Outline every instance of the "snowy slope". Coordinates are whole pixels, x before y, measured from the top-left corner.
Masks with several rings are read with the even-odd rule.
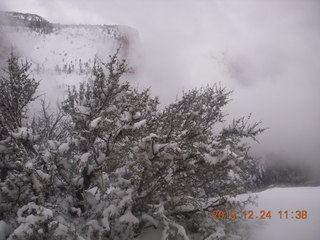
[[[103,26],[89,27],[78,25],[80,26],[62,26],[55,28],[53,32],[49,34],[44,34],[33,31],[27,28],[2,26],[0,29],[1,33],[10,41],[10,45],[17,49],[21,56],[30,58],[34,64],[44,65],[46,69],[54,69],[58,63],[58,65],[73,63],[77,69],[80,58],[83,63],[93,59],[96,54],[100,57],[108,56],[113,51],[123,43],[126,36],[122,36],[124,31],[125,34],[131,30],[131,28],[111,26]]]
[[[50,23],[38,15],[6,12],[0,12],[0,34],[1,42],[6,42],[6,46],[1,46],[3,51],[8,51],[12,47],[18,50],[21,56],[30,58],[36,64],[44,64],[46,69],[53,69],[57,64],[68,63],[73,63],[77,69],[77,63],[81,58],[83,63],[90,60],[96,55],[100,57],[108,56],[112,52],[121,45],[122,47],[122,56],[127,58],[131,49],[138,38],[138,34],[136,30],[128,26],[112,25],[67,25]],[[34,25],[45,25],[49,24],[50,28],[46,27],[34,27]],[[11,20],[14,15],[17,21]]]
[[[43,21],[48,25],[48,21],[34,14],[22,14],[16,13],[9,15],[16,17],[18,22],[10,21],[0,21],[0,62],[4,63],[11,49],[22,58],[27,58],[32,64],[32,73],[37,80],[41,80],[39,91],[40,94],[45,93],[47,97],[51,102],[57,100],[57,96],[61,96],[66,85],[75,84],[87,79],[96,56],[103,61],[107,61],[110,54],[114,54],[117,48],[121,47],[120,57],[127,59],[130,65],[133,66],[133,62],[136,44],[139,40],[137,31],[132,28],[126,26],[108,25],[71,25],[51,24],[52,28],[48,33],[30,27],[30,21]]]
[[[251,240],[320,240],[320,187],[297,187],[295,188],[274,188],[258,193],[258,206],[251,206],[247,208],[256,212],[262,210],[271,210],[273,218],[265,220],[258,220],[253,230],[252,236]],[[306,210],[308,215],[306,219],[294,219],[295,213],[293,215],[292,211],[295,212],[301,210]],[[288,218],[287,220],[284,215],[282,220],[280,219],[278,211],[289,211]]]

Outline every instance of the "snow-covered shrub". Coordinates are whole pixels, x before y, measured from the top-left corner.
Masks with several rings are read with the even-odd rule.
[[[30,161],[35,155],[35,151],[33,145],[37,140],[38,136],[33,133],[27,126],[23,126],[26,115],[28,104],[36,99],[34,95],[39,83],[29,76],[28,71],[31,65],[27,62],[19,64],[18,58],[12,52],[7,62],[8,64],[7,70],[4,70],[4,74],[0,77],[0,150],[0,180],[0,197],[2,200],[0,207],[2,213],[9,216],[33,197],[31,185],[32,180],[29,175],[31,173],[27,170],[32,163]],[[7,212],[8,208],[12,212]]]
[[[26,117],[27,105],[33,101],[37,98],[34,94],[39,84],[35,79],[29,76],[29,71],[31,64],[27,61],[21,63],[21,66],[19,63],[19,58],[15,56],[12,51],[11,54],[7,61],[8,67],[2,71],[4,72],[0,79],[0,94],[1,124],[2,132],[5,129],[12,131],[17,130],[15,129],[22,126],[22,122]]]
[[[163,239],[223,239],[227,237],[237,239],[239,222],[211,218],[213,210],[242,210],[246,202],[235,201],[233,197],[254,187],[256,167],[255,161],[248,153],[249,147],[243,143],[242,138],[255,138],[262,130],[257,123],[250,125],[244,117],[221,129],[217,126],[224,121],[223,107],[228,103],[230,92],[216,85],[189,91],[181,99],[161,110],[158,109],[158,99],[151,97],[148,90],[138,91],[125,82],[121,82],[121,76],[128,71],[127,62],[119,60],[115,53],[108,63],[95,62],[92,78],[78,88],[70,88],[67,96],[57,117],[46,115],[46,110],[40,119],[33,121],[31,129],[20,126],[12,131],[9,139],[2,141],[17,142],[27,138],[29,143],[21,148],[22,153],[17,157],[16,168],[10,169],[1,181],[3,203],[1,207],[6,214],[4,221],[11,224],[13,229],[12,238],[22,231],[18,229],[28,229],[27,234],[52,239],[63,236],[67,239],[109,240],[133,239],[143,233],[145,229],[151,227],[161,229]],[[0,152],[5,160],[8,155],[13,156],[12,152]],[[25,220],[32,215],[33,227]],[[27,215],[21,218],[22,211]],[[50,214],[43,215],[43,211]]]
[[[51,160],[51,155],[46,146],[50,145],[49,137],[56,137],[57,132],[55,127],[49,130],[56,131],[56,133],[42,135],[38,124],[36,129],[28,124],[27,113],[28,104],[36,99],[35,93],[39,83],[29,76],[29,70],[30,64],[26,62],[19,63],[18,59],[12,52],[7,62],[8,66],[0,80],[0,172],[0,220],[8,226],[10,226],[5,228],[5,236],[10,235],[8,239],[53,239],[51,240],[63,239],[67,236],[71,236],[70,230],[56,219],[59,215],[54,213],[56,200],[56,184],[53,177],[55,164]],[[57,125],[59,121],[52,123]]]
[[[64,102],[63,107],[73,120],[74,127],[70,139],[70,147],[72,144],[73,163],[69,163],[73,170],[65,171],[74,178],[75,189],[82,192],[74,201],[75,207],[80,208],[82,216],[89,216],[90,232],[96,232],[97,239],[131,239],[141,233],[145,227],[163,228],[163,239],[188,239],[194,235],[203,238],[217,232],[216,227],[224,221],[219,221],[215,224],[210,218],[210,212],[216,209],[235,210],[244,207],[239,203],[229,202],[228,199],[254,186],[255,180],[254,173],[256,169],[255,161],[248,153],[249,147],[240,140],[245,137],[253,138],[264,129],[258,128],[258,122],[250,126],[244,118],[237,120],[220,131],[215,127],[225,119],[221,108],[227,104],[230,92],[216,85],[193,90],[183,95],[182,99],[170,105],[161,111],[157,109],[158,100],[151,97],[148,91],[139,92],[130,87],[128,83],[121,83],[120,78],[127,70],[127,66],[114,55],[108,64],[95,63],[94,77],[90,82],[81,85],[79,90],[70,89],[68,99]],[[225,228],[225,234],[232,233],[233,228]]]
[[[19,225],[9,237],[8,240],[19,239],[44,239],[46,234],[51,234],[50,232],[55,229],[55,225],[52,221],[53,214],[51,210],[43,207],[39,206],[32,202],[31,202],[19,209],[17,213],[17,218]]]

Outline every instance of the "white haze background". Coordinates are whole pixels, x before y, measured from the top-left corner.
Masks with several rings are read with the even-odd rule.
[[[0,0],[2,10],[35,13],[52,22],[63,23],[108,24],[121,24],[131,26],[137,29],[140,35],[141,45],[136,47],[141,54],[137,61],[139,66],[137,74],[139,88],[151,87],[153,94],[159,95],[162,103],[167,104],[171,102],[185,90],[216,82],[234,91],[231,102],[225,111],[231,113],[230,119],[253,113],[253,120],[262,120],[263,126],[271,128],[259,137],[261,145],[255,144],[253,149],[256,155],[264,157],[271,153],[277,158],[308,165],[317,173],[320,169],[320,126],[320,100],[320,63],[319,59],[320,45],[320,1],[196,1],[114,0],[110,1],[88,0]]]

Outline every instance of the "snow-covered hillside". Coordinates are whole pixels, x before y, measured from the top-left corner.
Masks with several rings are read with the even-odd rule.
[[[64,85],[75,84],[83,80],[87,79],[94,61],[95,56],[104,61],[108,59],[109,55],[115,53],[116,49],[121,47],[120,56],[128,60],[132,67],[134,56],[134,47],[138,41],[138,32],[132,28],[126,26],[106,25],[71,25],[53,24],[34,14],[10,13],[2,13],[0,25],[0,47],[1,51],[0,60],[3,65],[12,47],[15,53],[23,58],[27,58],[32,64],[32,72],[37,80],[41,80],[40,89],[40,93],[47,92],[47,97],[52,101],[61,94]],[[41,31],[33,25],[40,25],[41,21],[53,28],[49,31]],[[48,91],[57,93],[53,95],[48,94]]]

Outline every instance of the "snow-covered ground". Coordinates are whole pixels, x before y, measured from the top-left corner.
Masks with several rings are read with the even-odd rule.
[[[247,221],[251,228],[251,236],[250,240],[320,240],[320,187],[294,187],[292,188],[273,188],[257,193],[258,198],[257,201],[258,202],[257,206],[248,205],[247,211],[252,210],[258,216],[261,210],[270,211],[272,214],[270,219],[262,220],[247,220]],[[161,240],[161,235],[160,231],[148,231],[145,235],[139,238],[139,240]],[[307,213],[307,219],[293,219],[297,215],[295,211],[301,211],[306,209]],[[238,197],[241,199],[246,199],[248,195],[246,194]],[[288,211],[288,219],[284,219],[286,218],[284,211]],[[282,220],[280,217],[279,211],[283,211]]]
[[[272,215],[271,219],[263,220],[258,220],[258,224],[253,229],[252,240],[320,240],[320,187],[295,187],[293,188],[274,188],[258,193],[258,206],[249,206],[247,210],[252,210],[255,212],[259,212],[260,210],[271,211]],[[301,210],[307,210],[307,219],[295,219],[296,212]],[[288,218],[286,220],[284,214],[281,220],[278,211],[284,211],[288,210]]]

